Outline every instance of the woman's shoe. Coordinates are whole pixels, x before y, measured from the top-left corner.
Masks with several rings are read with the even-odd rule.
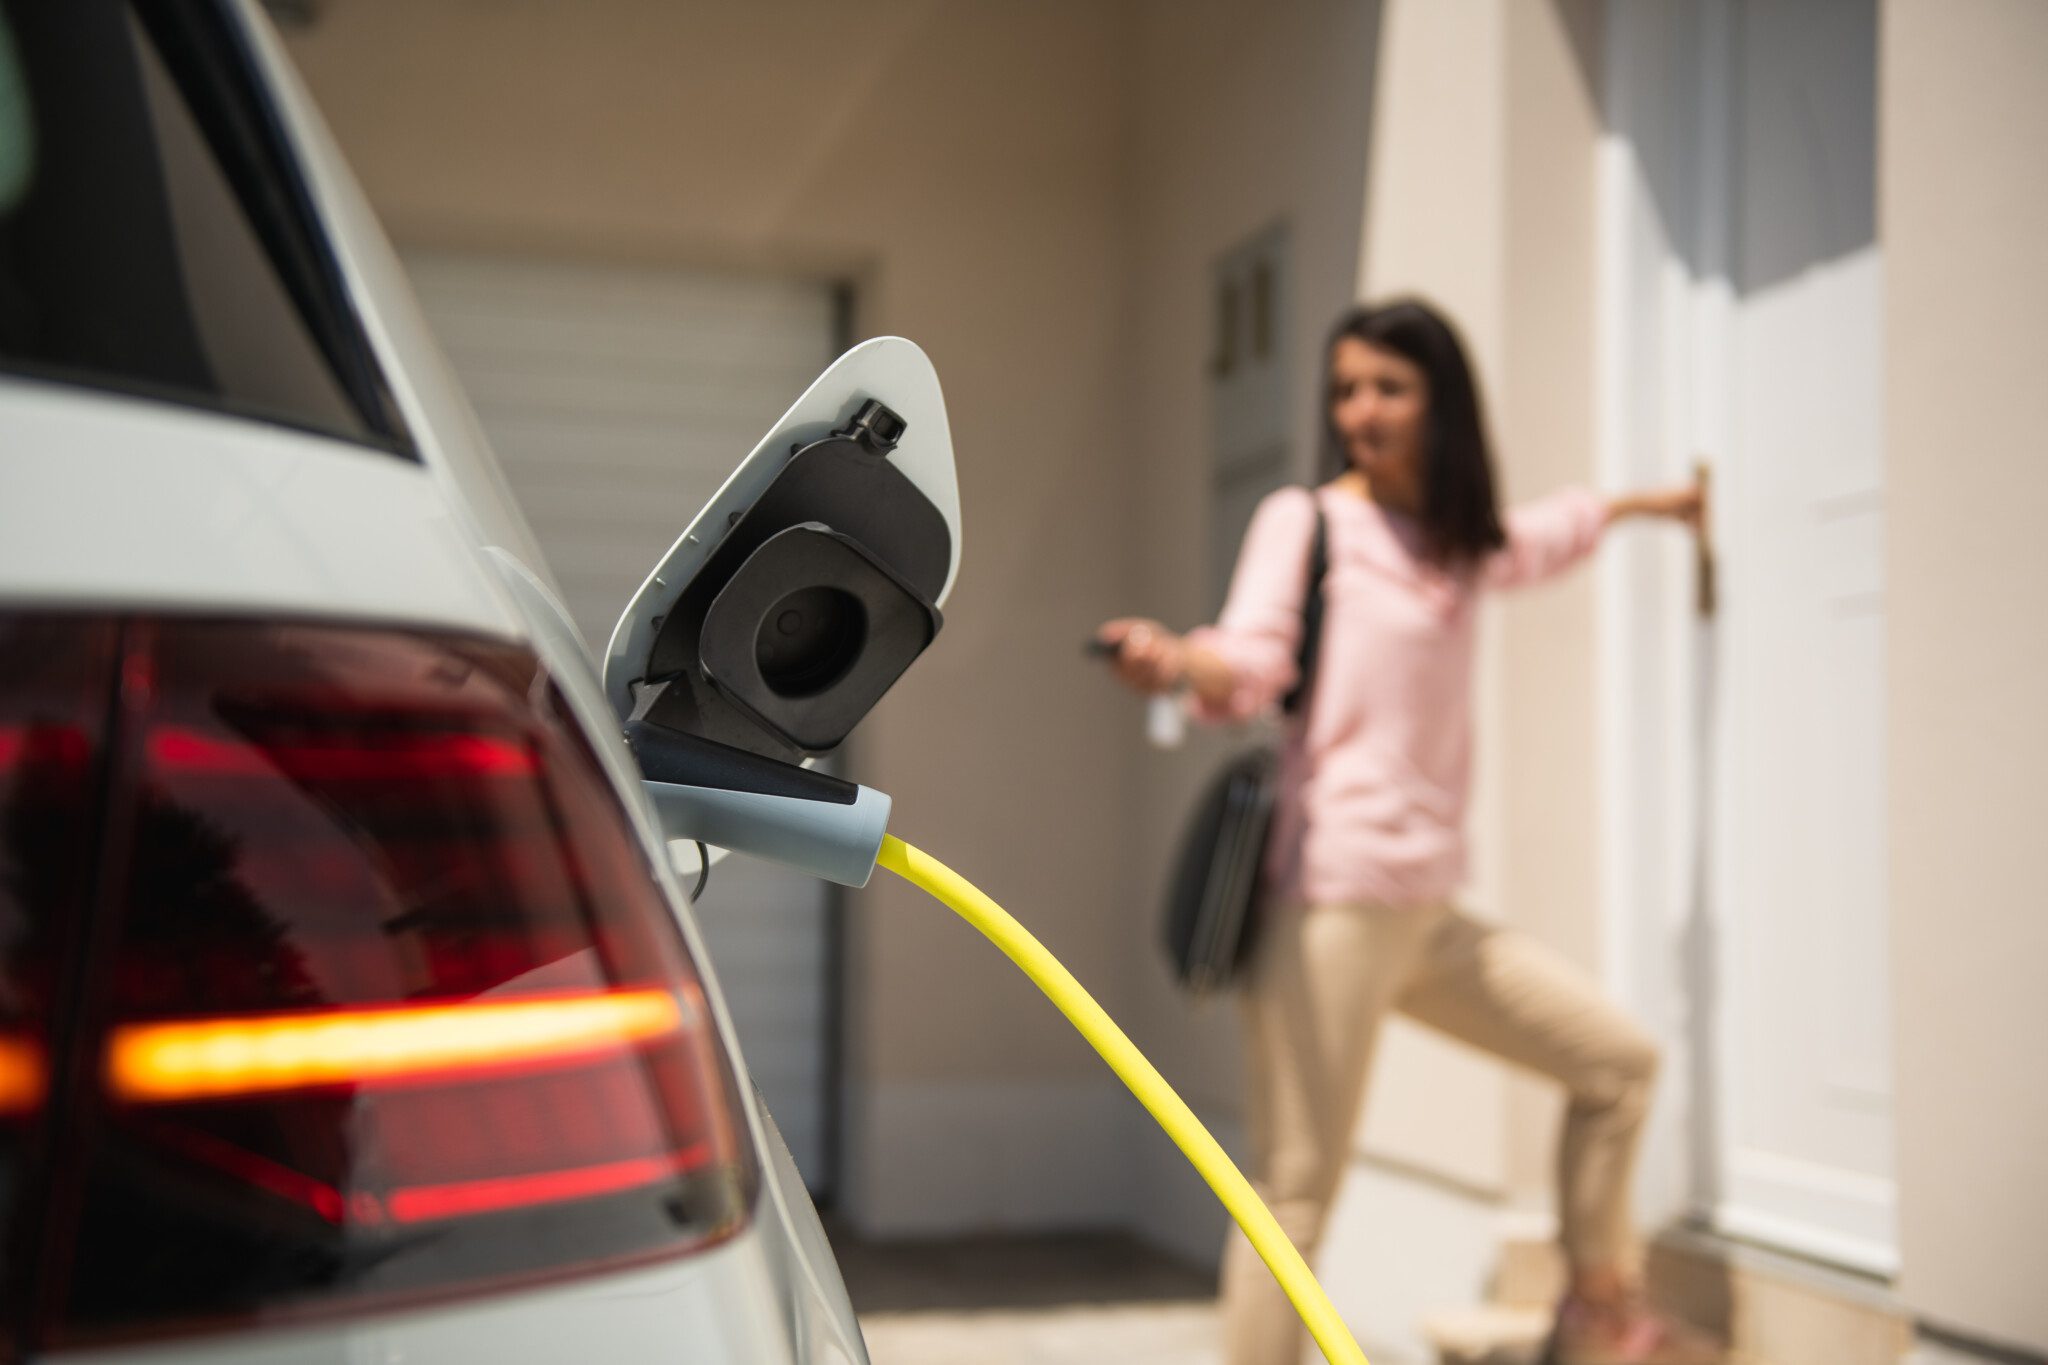
[[[1651,1309],[1641,1298],[1632,1298],[1617,1305],[1599,1304],[1570,1295],[1560,1303],[1542,1365],[1722,1365],[1724,1345],[1707,1334]]]

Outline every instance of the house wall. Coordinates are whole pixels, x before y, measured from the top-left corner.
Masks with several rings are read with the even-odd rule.
[[[966,539],[946,630],[852,741],[850,773],[895,797],[894,831],[961,868],[1014,910],[1116,1009],[1132,889],[1125,816],[1137,792],[1129,711],[1077,649],[1095,622],[1130,604],[1135,461],[1127,446],[1131,23],[1127,6],[1070,0],[1027,5],[891,0],[855,7],[800,0],[741,6],[680,6],[649,0],[478,5],[462,0],[349,0],[288,34],[292,53],[391,234],[404,245],[784,271],[853,281],[860,334],[903,333],[928,350],[943,381],[958,459]],[[997,1226],[1121,1226],[1129,1220],[1126,1101],[1099,1061],[1005,960],[945,910],[884,874],[848,901],[844,1213],[879,1234]]]
[[[1506,345],[1498,412],[1507,498],[1541,496],[1567,484],[1595,484],[1597,377],[1597,178],[1600,120],[1602,6],[1594,0],[1555,0],[1549,5],[1509,5],[1507,70]],[[1564,951],[1595,979],[1600,961],[1596,736],[1596,608],[1590,571],[1515,600],[1504,614],[1499,667],[1499,731],[1505,783],[1501,907],[1514,923]],[[1554,1181],[1553,1153],[1563,1097],[1556,1087],[1518,1076],[1511,1084],[1507,1134],[1508,1181],[1518,1203],[1549,1207]]]
[[[1382,74],[1372,120],[1373,155],[1359,268],[1362,298],[1421,295],[1441,307],[1457,326],[1467,346],[1496,439],[1504,428],[1500,402],[1505,333],[1507,7],[1492,0],[1458,0],[1444,5],[1395,2],[1385,8]],[[1362,1150],[1492,1198],[1503,1192],[1507,1175],[1503,1139],[1507,1092],[1501,1067],[1398,1020],[1391,1023],[1375,1068]],[[1482,624],[1482,663],[1475,712],[1480,734],[1472,811],[1473,873],[1466,900],[1498,912],[1502,876],[1500,738],[1500,620],[1489,610]]]
[[[1124,545],[1133,590],[1120,607],[1185,629],[1211,614],[1208,363],[1214,344],[1211,266],[1231,248],[1278,223],[1290,235],[1292,276],[1280,344],[1289,361],[1288,442],[1295,478],[1309,478],[1315,439],[1322,336],[1334,314],[1355,299],[1379,5],[1334,0],[1270,6],[1239,0],[1147,0],[1139,5],[1134,90],[1131,277],[1133,382],[1127,446],[1134,458],[1141,510]],[[1236,1021],[1228,1000],[1193,1007],[1172,988],[1156,944],[1156,910],[1182,819],[1201,780],[1240,737],[1197,733],[1180,753],[1145,752],[1130,819],[1134,898],[1118,918],[1130,985],[1132,1035],[1234,1153],[1244,1158]],[[1151,1239],[1202,1260],[1217,1255],[1227,1223],[1211,1198],[1155,1131],[1133,1138],[1136,1226]],[[1124,733],[1136,738],[1144,722],[1136,699],[1120,700]]]
[[[1351,299],[1414,291],[1437,298],[1461,321],[1485,385],[1511,497],[1593,477],[1598,7],[1589,0],[1311,0],[1276,8],[1237,0],[1005,3],[879,0],[855,13],[814,0],[708,10],[637,0],[485,7],[454,0],[350,0],[290,36],[293,53],[393,235],[410,245],[802,272],[856,283],[859,331],[910,334],[932,354],[948,389],[969,541],[946,633],[859,736],[854,774],[896,795],[899,831],[960,867],[1033,924],[1238,1151],[1237,1055],[1228,1007],[1191,1010],[1167,985],[1151,939],[1160,877],[1188,795],[1221,748],[1212,736],[1173,756],[1141,750],[1139,710],[1080,659],[1076,641],[1102,617],[1135,610],[1187,625],[1207,611],[1206,390],[1210,264],[1276,220],[1293,229],[1294,462],[1309,472],[1323,327]],[[2040,146],[2048,141],[2048,11],[2019,0],[1886,0],[1880,54],[1880,236],[1885,250],[1889,808],[1904,1295],[1933,1319],[2048,1351],[2028,1233],[2048,1198],[2048,1102],[2013,1061],[2048,1031],[2035,970],[2048,957],[2034,831],[2048,731],[2039,703],[2048,629],[2029,593],[2048,573],[2034,510],[2048,501],[2048,462],[2029,457],[2048,418]],[[1125,1224],[1192,1253],[1215,1247],[1222,1217],[1062,1021],[971,933],[913,893],[882,883],[849,899],[847,1214],[870,1232]],[[1493,612],[1482,689],[1475,904],[1543,935],[1589,968],[1598,960],[1592,586],[1584,576]],[[1553,1098],[1468,1057],[1403,1036],[1388,1048],[1360,1169],[1417,1176],[1448,1203],[1400,1206],[1419,1223],[1545,1198]],[[1332,1243],[1361,1258],[1380,1250],[1369,1189],[1355,1190]]]
[[[1354,5],[1302,5],[1258,12],[1217,4],[1146,6],[1140,36],[1137,377],[1147,509],[1135,608],[1181,627],[1206,614],[1205,381],[1208,264],[1235,242],[1279,218],[1298,230],[1294,303],[1295,468],[1307,478],[1317,433],[1321,348],[1330,320],[1353,300],[1422,292],[1459,321],[1486,388],[1509,496],[1529,496],[1593,477],[1598,7],[1587,3],[1521,5],[1495,0],[1388,0],[1369,21]],[[1412,1331],[1420,1311],[1480,1296],[1504,1231],[1502,1201],[1531,1205],[1547,1220],[1557,1099],[1549,1087],[1510,1081],[1496,1064],[1396,1021],[1382,1050],[1358,1155],[1331,1225],[1321,1264],[1340,1309],[1394,1355],[1422,1350]],[[1592,970],[1597,948],[1591,581],[1586,576],[1509,603],[1488,619],[1471,904],[1548,937]],[[1191,1010],[1166,988],[1147,939],[1137,946],[1140,1039],[1226,1139],[1241,1139],[1234,1022],[1225,1008]],[[1168,1167],[1141,1166],[1140,1229],[1192,1255],[1212,1254],[1221,1225],[1190,1180]],[[1187,754],[1146,759],[1142,866],[1163,869],[1187,798],[1218,747],[1199,739]],[[1156,872],[1139,889],[1146,906],[1158,892]]]
[[[1599,6],[1587,2],[1522,4],[1460,0],[1447,4],[1389,5],[1361,271],[1367,297],[1416,292],[1438,301],[1459,323],[1479,372],[1506,501],[1526,499],[1594,477],[1596,372],[1593,299],[1596,291]],[[1537,934],[1595,973],[1598,947],[1594,604],[1590,574],[1488,605],[1477,712],[1479,746],[1472,826],[1475,873],[1466,899],[1473,910]],[[1367,1150],[1509,1196],[1517,1204],[1547,1211],[1558,1100],[1555,1087],[1516,1077],[1452,1044],[1406,1035],[1390,1053],[1366,1132]]]
[[[2048,9],[2014,0],[1966,0],[1940,5],[1893,0],[1883,6],[1880,46],[1880,236],[1884,246],[1889,633],[1888,806],[1903,1295],[1934,1322],[2048,1352],[2048,1300],[2041,1296],[2040,1215],[2048,1206],[2048,1089],[2039,1084],[2036,1054],[2048,1031],[2042,964],[2048,961],[2042,775],[2048,768],[2048,618],[2039,595],[2048,578],[2048,546],[2035,513],[2048,497],[2042,433],[2048,429],[2048,333],[2041,320],[2048,289],[2048,181],[2040,174],[2040,149],[2048,140]]]

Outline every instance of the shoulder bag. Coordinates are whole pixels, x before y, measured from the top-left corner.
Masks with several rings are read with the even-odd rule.
[[[1162,938],[1179,984],[1198,996],[1233,983],[1246,959],[1253,937],[1256,903],[1275,801],[1279,753],[1270,741],[1235,756],[1207,783],[1184,831],[1166,901]],[[1281,704],[1285,714],[1295,714],[1308,694],[1319,650],[1324,609],[1323,582],[1327,567],[1327,532],[1321,504],[1317,501],[1303,609],[1296,684]]]

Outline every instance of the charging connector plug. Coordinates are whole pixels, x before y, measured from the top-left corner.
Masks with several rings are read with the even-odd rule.
[[[641,720],[625,725],[626,739],[645,779],[644,785],[669,839],[698,841],[768,860],[852,888],[866,885],[876,865],[892,808],[891,797],[876,790]]]

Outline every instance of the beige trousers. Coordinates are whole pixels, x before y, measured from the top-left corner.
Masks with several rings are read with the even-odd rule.
[[[1563,1082],[1570,1096],[1558,1153],[1561,1241],[1573,1268],[1616,1266],[1633,1275],[1639,1256],[1629,1205],[1631,1173],[1658,1059],[1655,1044],[1571,963],[1529,937],[1469,918],[1455,909],[1352,904],[1273,908],[1262,928],[1243,994],[1254,1182],[1284,1230],[1311,1261],[1346,1164],[1381,1021],[1396,1009],[1469,1044]],[[1231,1365],[1297,1365],[1306,1337],[1292,1306],[1242,1234],[1233,1231],[1221,1279],[1226,1356]]]

